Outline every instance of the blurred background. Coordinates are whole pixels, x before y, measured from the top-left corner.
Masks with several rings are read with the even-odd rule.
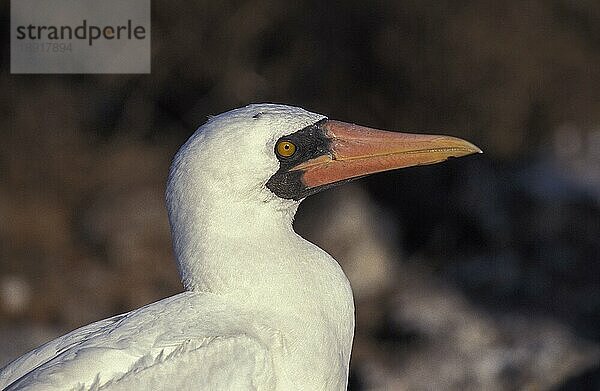
[[[383,129],[449,134],[469,139],[486,153],[440,164],[381,174],[308,198],[300,208],[295,225],[298,232],[338,258],[352,283],[356,298],[357,324],[350,388],[354,390],[600,390],[600,2],[594,0],[468,1],[294,2],[260,1],[219,2],[171,0],[152,3],[152,73],[148,75],[11,75],[9,71],[9,1],[1,1],[0,114],[0,366],[41,343],[80,326],[182,291],[172,255],[163,195],[170,159],[182,143],[211,115],[254,102],[275,102],[301,106],[337,119]]]

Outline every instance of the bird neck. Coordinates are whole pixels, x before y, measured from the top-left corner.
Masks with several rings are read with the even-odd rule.
[[[279,205],[261,201],[230,202],[213,202],[214,196],[189,202],[178,202],[169,210],[175,251],[183,283],[187,290],[211,292],[230,299],[245,311],[264,314],[264,319],[270,319],[269,324],[282,332],[290,350],[297,352],[291,357],[284,356],[283,360],[300,372],[308,370],[304,375],[309,379],[314,368],[305,368],[302,363],[315,361],[332,373],[333,378],[346,379],[354,329],[354,304],[349,282],[337,262],[323,250],[293,232],[292,223],[298,205],[285,202]],[[339,352],[332,363],[332,351]],[[198,207],[185,207],[185,205],[201,205]]]
[[[273,243],[288,242],[293,231],[291,225],[295,210],[283,209],[275,210],[260,202],[238,202],[234,200],[225,200],[214,197],[207,197],[191,202],[179,203],[169,210],[175,255],[184,287],[189,290],[198,290],[221,294],[233,290],[243,288],[245,284],[250,283],[248,279],[258,272],[260,267],[267,267],[267,260],[263,259]]]

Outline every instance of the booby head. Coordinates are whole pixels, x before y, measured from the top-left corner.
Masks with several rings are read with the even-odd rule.
[[[184,165],[190,166],[192,160],[201,167],[203,173],[218,179],[221,185],[231,193],[252,189],[261,193],[267,189],[279,198],[299,201],[314,193],[344,182],[378,172],[418,165],[438,163],[452,157],[458,157],[481,152],[478,147],[462,139],[439,135],[425,135],[384,131],[328,119],[323,115],[310,112],[301,108],[274,104],[253,104],[211,117],[188,141],[181,149],[175,159],[171,172],[170,184]]]
[[[411,166],[436,163],[451,158],[482,152],[479,148],[464,140],[450,136],[413,134],[384,131],[332,120],[323,115],[310,112],[301,108],[274,104],[253,104],[212,117],[193,134],[176,155],[171,168],[167,188],[167,201],[176,254],[185,287],[191,286],[192,275],[203,274],[189,265],[191,259],[212,249],[206,242],[215,238],[251,236],[258,225],[265,224],[255,236],[281,223],[290,229],[297,206],[305,197],[338,184],[374,173]]]

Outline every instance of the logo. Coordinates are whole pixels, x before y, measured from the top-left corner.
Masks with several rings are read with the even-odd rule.
[[[150,73],[150,0],[15,0],[11,0],[11,73]]]

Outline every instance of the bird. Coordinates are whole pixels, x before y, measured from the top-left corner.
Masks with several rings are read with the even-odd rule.
[[[306,197],[335,185],[383,171],[433,163],[481,152],[475,145],[456,137],[384,131],[339,121],[293,106],[265,103],[248,105],[211,117],[195,131],[174,156],[167,181],[166,200],[174,253],[184,290],[180,293],[126,313],[87,325],[49,342],[11,362],[0,371],[0,389],[16,390],[343,390],[347,388],[354,329],[354,302],[350,284],[338,263],[327,252],[298,235],[292,225],[299,204]]]

